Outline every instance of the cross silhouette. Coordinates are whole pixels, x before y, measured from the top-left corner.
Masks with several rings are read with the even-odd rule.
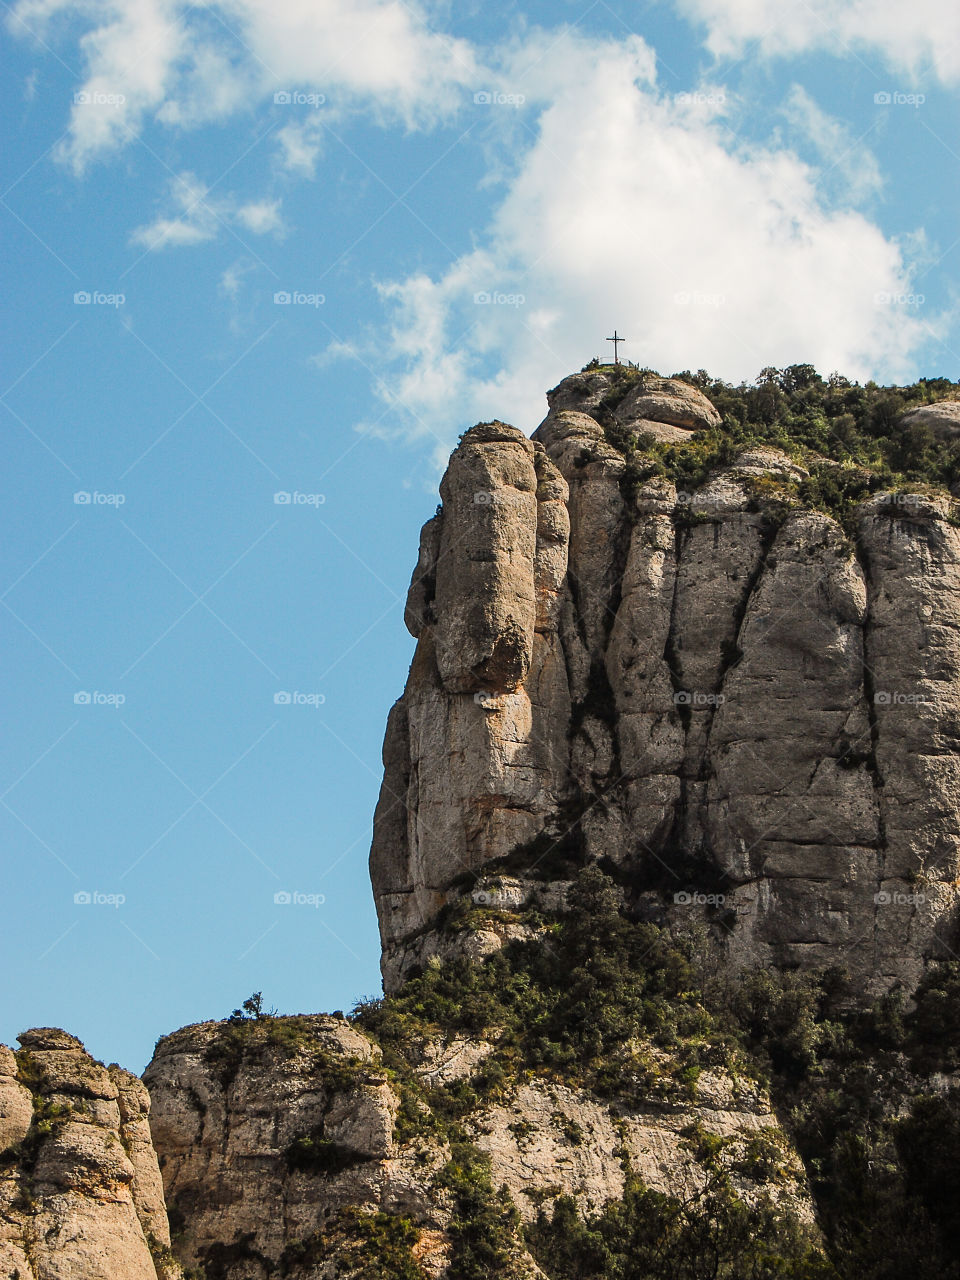
[[[618,336],[616,328],[613,336],[606,339],[614,344],[614,348],[615,354],[614,363],[619,364],[618,349],[618,344],[627,340],[619,336]]]

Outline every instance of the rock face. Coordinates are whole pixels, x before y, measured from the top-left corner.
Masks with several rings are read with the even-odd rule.
[[[0,1046],[0,1274],[28,1280],[178,1280],[182,1271],[169,1252],[170,1240],[159,1169],[148,1126],[149,1097],[141,1080],[118,1067],[105,1068],[89,1056],[76,1038],[56,1029],[38,1029],[21,1034],[19,1053]]]
[[[900,425],[905,428],[916,426],[928,428],[935,438],[942,440],[952,440],[960,436],[960,400],[944,400],[915,408],[905,413],[900,420]]]
[[[518,878],[522,893],[562,883],[556,863],[609,859],[642,895],[656,887],[672,918],[704,909],[732,964],[844,965],[866,995],[914,984],[956,921],[960,798],[960,535],[945,499],[878,494],[860,508],[855,544],[831,517],[789,501],[772,510],[765,497],[788,494],[804,469],[774,448],[748,449],[688,494],[660,476],[636,484],[596,417],[643,436],[651,420],[687,437],[720,421],[702,393],[677,380],[644,377],[613,409],[613,374],[603,367],[567,379],[547,395],[551,411],[531,440],[498,422],[467,431],[442,483],[443,510],[425,527],[406,616],[418,643],[406,690],[390,716],[371,861],[388,990],[442,946],[430,929],[440,907],[467,892],[484,892],[503,871]],[[493,947],[511,932],[501,917]]]
[[[447,1276],[451,1257],[451,1224],[457,1207],[441,1174],[452,1152],[422,1100],[410,1108],[410,1081],[404,1086],[383,1066],[380,1048],[355,1028],[332,1017],[307,1016],[246,1025],[236,1036],[225,1023],[190,1026],[161,1040],[145,1077],[153,1099],[152,1121],[178,1253],[185,1264],[226,1280],[262,1280],[278,1274],[306,1280],[354,1274],[355,1224],[384,1214],[405,1219],[416,1239],[412,1251],[425,1277]],[[533,1220],[538,1206],[571,1195],[586,1213],[622,1196],[627,1161],[652,1189],[678,1195],[702,1189],[707,1175],[688,1136],[692,1124],[727,1144],[724,1159],[734,1169],[751,1143],[775,1138],[781,1153],[777,1175],[758,1183],[738,1177],[737,1188],[747,1202],[765,1192],[807,1224],[814,1222],[804,1168],[783,1134],[766,1093],[755,1084],[717,1072],[703,1072],[694,1091],[666,1089],[641,1106],[599,1100],[584,1091],[533,1076],[500,1104],[481,1104],[461,1118],[462,1131],[489,1158],[491,1185],[506,1188],[524,1221]],[[422,1043],[413,1078],[424,1091],[468,1080],[496,1047],[489,1040],[442,1037]],[[520,1244],[513,1276],[537,1277],[542,1274]]]
[[[396,1157],[392,1134],[399,1100],[389,1086],[373,1044],[349,1025],[332,1017],[312,1016],[293,1020],[285,1038],[244,1046],[240,1033],[231,1041],[229,1028],[213,1023],[187,1027],[160,1041],[145,1077],[153,1101],[152,1130],[162,1161],[163,1179],[179,1255],[190,1265],[238,1263],[238,1274],[260,1276],[283,1261],[292,1266],[298,1251],[346,1210],[410,1212],[437,1226],[437,1209],[427,1201],[423,1169],[414,1177],[408,1161]]]

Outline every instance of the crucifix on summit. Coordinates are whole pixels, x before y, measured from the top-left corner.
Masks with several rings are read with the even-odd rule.
[[[627,341],[618,335],[615,328],[613,336],[606,339],[614,344],[614,363],[619,364],[618,349],[619,343]]]

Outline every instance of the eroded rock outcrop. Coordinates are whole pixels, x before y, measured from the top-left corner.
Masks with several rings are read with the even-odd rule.
[[[914,408],[905,413],[900,420],[902,428],[918,427],[927,428],[935,438],[941,440],[952,440],[960,436],[960,401],[948,399]]]
[[[356,1027],[334,1017],[310,1016],[241,1024],[204,1023],[162,1038],[145,1076],[153,1099],[152,1124],[180,1259],[226,1280],[263,1280],[277,1274],[308,1280],[362,1273],[363,1224],[403,1223],[404,1237],[424,1279],[457,1273],[456,1221],[461,1208],[449,1168],[456,1165],[449,1128],[430,1106],[447,1089],[478,1080],[497,1047],[495,1039],[442,1035],[407,1047],[412,1068],[400,1074],[385,1067],[380,1046]],[[680,1082],[678,1057],[648,1046],[651,1084],[642,1103],[598,1098],[584,1088],[533,1075],[495,1101],[480,1101],[460,1113],[455,1131],[488,1161],[490,1191],[503,1189],[518,1211],[517,1228],[566,1195],[586,1214],[622,1197],[629,1168],[653,1190],[680,1197],[698,1193],[712,1174],[697,1146],[703,1139],[723,1145],[723,1160],[746,1204],[765,1196],[816,1232],[807,1177],[761,1086],[720,1069],[702,1073],[695,1087]],[[516,1280],[543,1275],[516,1231],[508,1275]],[[759,1144],[776,1152],[776,1174],[750,1175],[749,1154]],[[624,1047],[624,1083],[637,1064]]]
[[[62,1031],[46,1027],[21,1034],[19,1052],[0,1047],[0,1267],[3,1275],[26,1280],[176,1280],[182,1273],[169,1251],[170,1239],[158,1163],[148,1127],[149,1097],[141,1080],[118,1067],[105,1068],[86,1053],[80,1041]]]
[[[630,431],[642,444],[651,422],[688,441],[718,425],[720,416],[700,390],[681,381],[643,375],[624,394],[609,366],[571,376],[548,394],[550,412],[531,440],[498,422],[467,431],[442,483],[442,510],[425,528],[408,606],[408,624],[419,640],[406,690],[390,717],[371,864],[388,988],[450,941],[433,937],[432,924],[443,905],[507,872],[527,885],[562,882],[552,864],[608,859],[641,895],[657,889],[666,919],[711,900],[710,924],[733,964],[844,965],[865,995],[913,985],[956,925],[960,797],[960,535],[946,498],[879,493],[861,506],[854,539],[830,516],[792,497],[808,473],[796,460],[767,445],[744,449],[687,492],[659,474],[638,475],[611,441]],[[501,917],[494,932],[515,936]]]

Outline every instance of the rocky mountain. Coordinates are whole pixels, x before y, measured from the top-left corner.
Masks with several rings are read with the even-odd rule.
[[[391,715],[384,753],[385,775],[371,860],[389,990],[450,940],[431,923],[461,893],[483,894],[506,913],[535,893],[561,893],[567,867],[602,858],[640,893],[657,885],[685,913],[703,903],[733,965],[846,966],[867,995],[917,983],[927,958],[948,955],[941,938],[956,926],[960,803],[960,534],[949,495],[921,491],[868,494],[845,523],[797,496],[810,467],[781,449],[755,445],[736,449],[686,490],[661,471],[637,468],[637,452],[693,450],[721,421],[707,396],[687,383],[607,368],[570,376],[548,395],[550,412],[531,439],[500,422],[466,431],[441,483],[442,506],[423,531],[405,619],[418,644],[406,690]]]
[[[385,997],[333,1015],[272,1016],[257,993],[224,1021],[197,1024],[161,1038],[143,1078],[95,1062],[67,1032],[36,1028],[0,1052],[0,1280],[586,1280],[960,1280],[960,964],[957,960],[960,528],[950,487],[960,486],[960,404],[951,383],[897,391],[820,378],[807,366],[765,371],[753,389],[596,364],[561,382],[533,439],[499,421],[467,430],[449,462],[437,515],[424,527],[405,617],[418,642],[406,689],[389,717],[370,869],[383,939]]]

